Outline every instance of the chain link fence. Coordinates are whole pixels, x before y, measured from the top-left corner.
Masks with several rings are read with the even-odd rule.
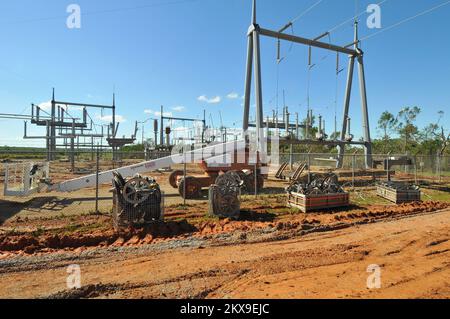
[[[7,197],[3,196],[3,190],[5,183],[5,165],[22,165],[31,162],[35,163],[46,162],[47,150],[0,150],[0,203],[1,219],[5,220],[19,212],[25,211],[26,215],[42,218],[59,215],[63,218],[69,218],[73,215],[110,214],[112,209],[112,184],[83,189],[72,193],[39,192],[29,194],[25,196]],[[49,176],[54,183],[61,182],[90,175],[95,176],[96,172],[100,172],[159,158],[169,156],[169,152],[124,152],[119,154],[120,161],[113,161],[113,155],[111,151],[107,151],[99,148],[98,152],[89,150],[77,150],[72,154],[67,150],[57,151],[56,160],[51,162]],[[395,173],[392,178],[422,185],[433,183],[439,183],[450,184],[450,156],[440,156],[411,155],[412,165],[393,166],[392,169]],[[340,171],[342,183],[352,186],[363,186],[372,185],[387,178],[387,172],[381,163],[388,158],[406,156],[401,154],[395,155],[377,154],[373,156],[374,162],[379,164],[369,171],[365,170],[365,157],[361,154],[345,154],[343,163],[343,167]],[[315,154],[281,153],[279,163],[288,162],[294,167],[300,163],[310,164],[311,170],[333,170],[336,166],[337,154]],[[15,183],[19,184],[24,182],[24,178],[18,172],[15,177]],[[175,189],[171,198],[183,202]],[[161,178],[167,179],[167,175]]]
[[[346,154],[343,158],[343,166],[339,171],[342,176],[347,177],[351,177],[353,184],[360,178],[364,176],[372,178],[374,182],[387,179],[388,171],[383,163],[394,158],[408,158],[412,160],[412,165],[394,165],[390,168],[393,173],[391,178],[415,183],[418,185],[430,183],[450,183],[450,156],[433,156],[398,154],[373,154],[373,166],[370,170],[366,170],[365,159],[365,155],[361,154]],[[335,170],[338,158],[338,154],[320,153],[281,153],[279,163],[287,162],[293,166],[303,163],[309,164],[312,170]]]
[[[20,212],[22,216],[41,219],[50,218],[69,218],[76,215],[83,215],[87,218],[91,215],[101,214],[110,215],[112,208],[112,183],[83,189],[72,193],[39,192],[29,187],[30,171],[34,164],[46,163],[48,154],[47,150],[15,150],[0,150],[0,226],[6,220]],[[56,159],[49,163],[49,171],[48,175],[52,183],[58,183],[90,175],[95,177],[96,173],[115,169],[149,160],[170,156],[170,152],[117,152],[119,160],[114,160],[112,151],[99,149],[97,150],[77,150],[72,153],[66,150],[57,151],[54,155]],[[13,195],[16,191],[17,196],[3,196],[7,184]]]

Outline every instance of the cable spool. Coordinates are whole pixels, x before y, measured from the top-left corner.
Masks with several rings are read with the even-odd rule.
[[[138,175],[126,181],[118,172],[113,172],[113,220],[116,231],[122,227],[137,226],[149,223],[163,220],[163,195],[159,186],[153,178],[145,177]]]
[[[345,192],[341,186],[340,187],[338,176],[333,173],[328,173],[323,176],[317,175],[312,175],[310,183],[303,181],[299,181],[289,186],[286,190],[289,193],[297,193],[305,195],[319,195],[341,193]]]
[[[240,214],[240,201],[241,187],[244,183],[238,173],[233,171],[228,172],[219,176],[216,180],[215,184],[210,187],[209,192],[209,214],[220,217],[238,219]]]

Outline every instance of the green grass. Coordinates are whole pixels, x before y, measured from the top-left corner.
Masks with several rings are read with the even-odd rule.
[[[350,191],[350,200],[351,204],[364,207],[372,205],[383,205],[392,204],[389,201],[379,196],[373,191],[361,191],[355,190],[357,191]]]
[[[450,202],[450,193],[448,192],[436,190],[434,190],[426,188],[422,188],[422,200],[427,201],[431,200],[435,201]]]

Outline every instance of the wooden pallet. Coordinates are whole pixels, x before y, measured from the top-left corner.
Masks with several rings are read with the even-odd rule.
[[[296,193],[288,193],[288,206],[297,208],[306,213],[312,211],[322,210],[340,207],[344,207],[349,206],[350,202],[350,198],[348,193],[320,194],[322,195],[307,195]]]
[[[383,186],[377,186],[377,195],[397,204],[412,202],[419,201],[421,200],[421,194],[420,190],[398,190],[394,188]]]

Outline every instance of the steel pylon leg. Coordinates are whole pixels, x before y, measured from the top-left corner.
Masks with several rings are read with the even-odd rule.
[[[344,103],[342,128],[341,133],[340,139],[343,143],[345,141],[347,132],[347,124],[351,95],[353,79],[355,56],[350,56],[348,68],[347,82],[345,98]],[[345,149],[345,145],[338,145],[338,152],[339,156],[338,157],[337,168],[342,168],[343,166],[344,157]]]

